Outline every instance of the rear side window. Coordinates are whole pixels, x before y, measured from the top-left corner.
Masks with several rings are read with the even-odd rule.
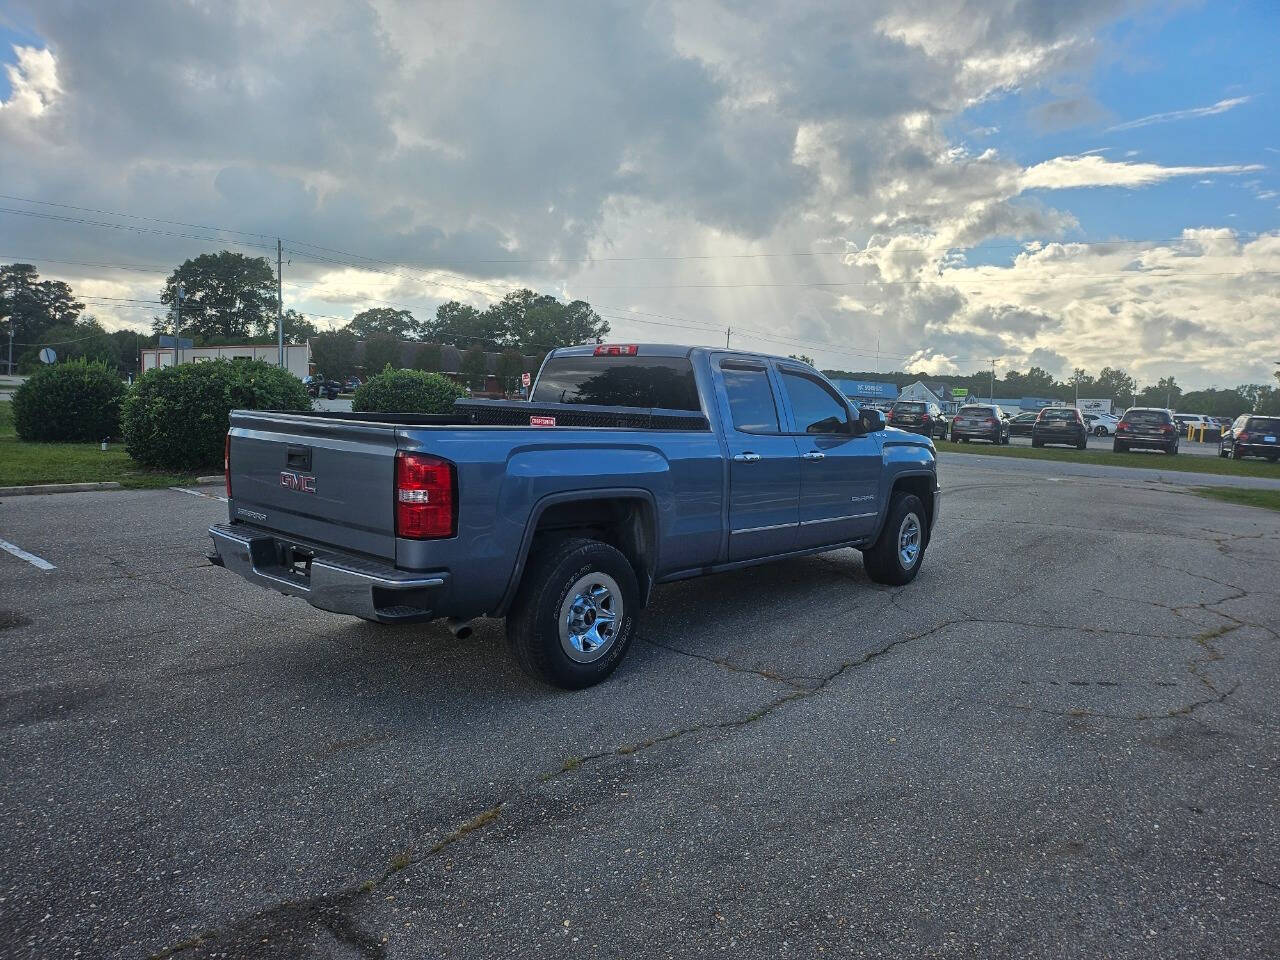
[[[701,410],[692,364],[688,358],[628,356],[608,357],[566,357],[554,357],[544,365],[531,399],[535,404],[552,402],[697,411]]]
[[[752,367],[723,365],[722,372],[733,424],[737,431],[751,433],[779,433],[780,427],[776,404],[766,370],[762,367]]]
[[[1162,425],[1170,423],[1169,415],[1161,411],[1147,410],[1130,410],[1124,415],[1123,421],[1133,425]]]
[[[783,370],[782,377],[792,408],[797,430],[807,433],[838,433],[847,431],[849,420],[847,408],[835,395],[819,382],[808,377]]]

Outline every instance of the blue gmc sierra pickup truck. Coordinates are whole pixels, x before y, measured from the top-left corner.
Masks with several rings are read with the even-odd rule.
[[[859,548],[871,580],[901,586],[916,577],[940,508],[935,453],[931,439],[887,427],[878,411],[857,409],[816,370],[799,361],[730,350],[668,345],[591,345],[558,349],[547,355],[527,401],[461,400],[450,415],[233,412],[227,442],[228,523],[212,526],[213,561],[264,587],[305,599],[318,608],[390,624],[446,618],[455,635],[466,636],[472,617],[504,616],[511,649],[525,671],[554,685],[576,689],[600,682],[616,667],[632,642],[636,617],[656,584],[842,547]]]

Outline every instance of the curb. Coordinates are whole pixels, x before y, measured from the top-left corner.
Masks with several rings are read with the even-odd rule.
[[[121,489],[121,484],[117,482],[83,482],[81,483],[53,484],[42,484],[19,486],[0,487],[0,497],[65,493],[84,492]]]
[[[198,476],[195,481],[195,485],[222,485],[226,482],[223,474]]]

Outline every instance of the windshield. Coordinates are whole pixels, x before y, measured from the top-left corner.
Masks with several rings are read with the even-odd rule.
[[[700,411],[701,407],[690,359],[683,357],[593,357],[554,357],[544,365],[530,401],[537,403],[564,403]]]

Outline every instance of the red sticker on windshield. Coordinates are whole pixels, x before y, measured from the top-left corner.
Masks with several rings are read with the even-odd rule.
[[[530,416],[530,426],[556,426],[556,421],[555,417],[543,416]]]

